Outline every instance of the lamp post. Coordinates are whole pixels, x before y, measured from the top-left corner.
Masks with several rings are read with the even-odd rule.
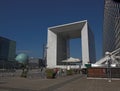
[[[111,82],[111,54],[108,52],[104,53],[106,54],[107,57],[108,55],[107,62],[107,70],[108,78],[108,82]]]

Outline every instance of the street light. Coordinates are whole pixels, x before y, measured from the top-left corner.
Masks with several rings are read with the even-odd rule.
[[[107,70],[108,78],[108,82],[111,82],[111,53],[110,52],[106,52],[105,55],[108,56],[107,61]]]

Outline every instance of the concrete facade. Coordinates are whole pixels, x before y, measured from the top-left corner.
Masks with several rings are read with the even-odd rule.
[[[66,24],[53,27],[48,28],[48,33],[47,50],[47,67],[50,68],[59,67],[64,65],[62,61],[63,60],[67,59],[68,57],[69,59],[69,43],[68,43],[70,39],[75,38],[81,38],[82,50],[82,66],[85,67],[84,65],[87,63],[95,63],[96,59],[95,53],[95,49],[94,36],[88,25],[88,24],[87,20],[83,20],[85,21],[82,21]]]

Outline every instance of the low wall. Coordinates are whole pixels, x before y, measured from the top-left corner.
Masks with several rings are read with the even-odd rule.
[[[96,77],[105,78],[109,77],[116,78],[120,78],[120,68],[109,68],[111,69],[105,68],[88,68],[87,71],[87,77]],[[111,72],[111,77],[110,75]]]

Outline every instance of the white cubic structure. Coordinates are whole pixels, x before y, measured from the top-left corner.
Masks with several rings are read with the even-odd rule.
[[[62,61],[63,60],[68,59],[69,57],[69,43],[68,43],[70,39],[77,38],[81,38],[82,50],[82,68],[86,67],[85,66],[85,64],[90,63],[95,63],[96,59],[95,51],[95,47],[94,36],[88,25],[88,24],[87,20],[83,20],[85,21],[81,21],[67,24],[51,27],[48,28],[48,32],[47,49],[47,66],[48,68],[61,67],[65,65]]]

